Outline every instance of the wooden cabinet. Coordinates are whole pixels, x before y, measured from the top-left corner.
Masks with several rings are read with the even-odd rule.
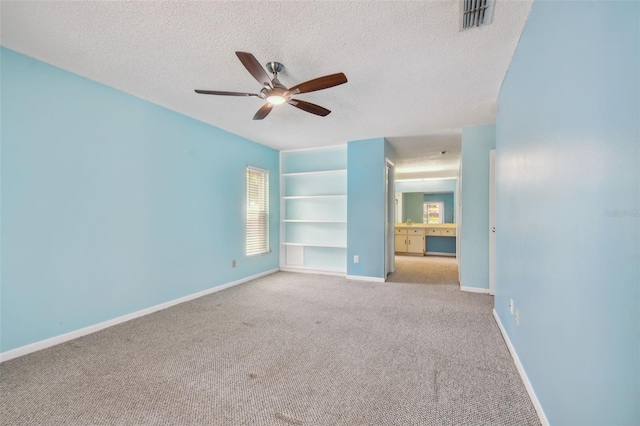
[[[408,243],[407,252],[415,254],[424,254],[425,248],[425,244],[424,235],[408,235]]]
[[[451,237],[455,237],[456,235],[456,230],[454,229],[441,229],[441,236]]]
[[[402,253],[407,252],[408,243],[407,238],[407,234],[398,234],[396,231],[395,240],[395,252],[398,253]]]
[[[456,235],[456,228],[426,228],[426,235],[429,236],[434,236],[455,237]]]
[[[455,255],[455,251],[448,251],[449,244],[446,243],[453,241],[455,245],[456,229],[455,225],[445,224],[440,225],[428,224],[418,224],[406,225],[396,225],[395,232],[395,252],[401,254],[421,254],[425,255],[430,254],[449,255]],[[452,237],[454,240],[448,238],[442,239],[439,237]],[[427,247],[432,243],[435,249]],[[445,248],[440,250],[438,248],[443,247],[443,243]],[[437,237],[431,239],[428,237]]]
[[[440,236],[440,229],[434,228],[427,228],[426,231],[427,235],[430,236]]]
[[[396,228],[395,233],[395,252],[398,253],[424,254],[425,248],[425,238],[424,229],[413,228],[411,229],[402,229]]]

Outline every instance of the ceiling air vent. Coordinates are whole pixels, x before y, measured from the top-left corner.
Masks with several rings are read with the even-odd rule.
[[[460,30],[464,30],[489,24],[492,22],[494,3],[495,5],[495,0],[460,0],[460,9],[461,13],[460,22]]]

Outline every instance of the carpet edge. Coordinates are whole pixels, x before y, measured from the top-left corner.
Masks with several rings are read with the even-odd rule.
[[[102,330],[167,308],[235,286],[279,271],[279,268],[275,268],[234,281],[220,285],[146,308],[86,327],[42,340],[22,346],[0,353],[0,363],[31,353],[61,344],[74,339],[97,332]]]
[[[544,426],[549,426],[550,424],[543,409],[524,368],[520,360],[514,347],[511,342],[507,333],[494,307],[492,311],[495,320],[514,362],[523,382],[541,423]]]

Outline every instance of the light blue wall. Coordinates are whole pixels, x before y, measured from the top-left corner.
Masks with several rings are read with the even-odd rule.
[[[490,155],[489,151],[495,148],[495,139],[496,129],[494,124],[463,129],[461,157],[461,227],[458,233],[461,240],[460,245],[460,264],[461,286],[489,289],[489,186]]]
[[[424,194],[421,192],[417,193],[404,193],[402,198],[403,204],[403,222],[410,220],[414,223],[423,223],[423,216]]]
[[[347,214],[348,218],[347,237],[347,275],[384,278],[385,214],[385,157],[395,162],[395,152],[388,142],[383,138],[364,140],[348,142],[348,197]],[[360,263],[356,264],[352,261],[355,254],[360,256]]]
[[[502,88],[498,103],[497,132],[497,233],[496,310],[552,425],[640,425],[639,341],[640,337],[640,229],[639,206],[640,122],[640,2],[606,2],[535,2]],[[511,297],[520,312],[520,326],[516,326],[507,306]]]
[[[274,150],[94,82],[2,48],[1,55],[2,158],[1,315],[1,351],[5,351],[100,322],[199,291],[278,267],[278,153]],[[247,258],[244,254],[245,167],[248,163],[271,171],[271,254]],[[231,269],[231,260],[237,259],[237,268]]]

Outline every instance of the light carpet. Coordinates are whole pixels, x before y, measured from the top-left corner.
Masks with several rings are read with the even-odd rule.
[[[458,284],[458,269],[457,262],[455,257],[434,256],[418,256],[396,255],[395,260],[396,267],[395,272],[389,275],[387,280],[388,282],[409,283],[438,284]]]
[[[460,292],[457,286],[359,282],[336,277],[281,272],[94,333],[94,334],[0,364],[0,422],[4,425],[536,425],[540,423],[492,315],[492,297]]]

